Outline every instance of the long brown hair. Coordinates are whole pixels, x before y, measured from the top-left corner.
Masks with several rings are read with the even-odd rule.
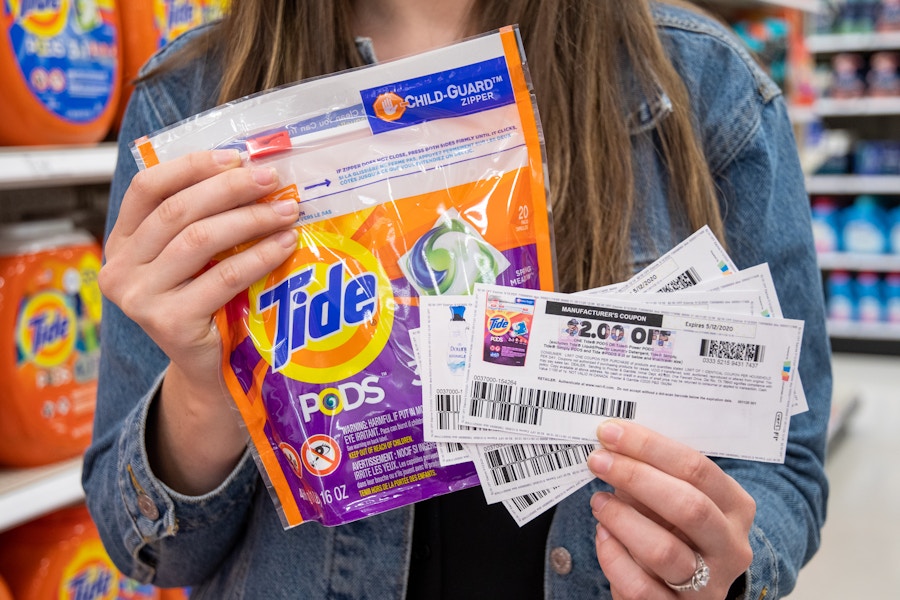
[[[623,57],[644,96],[652,99],[660,87],[672,101],[672,113],[661,121],[655,131],[667,170],[669,202],[692,230],[707,224],[724,241],[722,221],[711,176],[692,120],[687,89],[666,54],[652,18],[648,0],[480,0],[476,17],[482,32],[517,22],[521,29],[544,127],[561,291],[574,291],[628,279],[632,271],[629,233],[635,205],[635,176],[630,149],[633,141],[625,118]],[[351,0],[232,0],[230,14],[200,45],[212,41],[224,54],[224,71],[219,100],[225,102],[263,89],[363,64],[353,39]]]

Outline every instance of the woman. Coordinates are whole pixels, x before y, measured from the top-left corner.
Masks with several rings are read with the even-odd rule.
[[[120,158],[112,189],[105,263],[100,282],[105,295],[103,357],[94,442],[85,459],[84,482],[90,508],[112,557],[129,576],[163,586],[191,585],[197,597],[428,598],[446,597],[667,598],[779,597],[794,588],[798,570],[817,549],[828,489],[822,466],[831,385],[828,346],[802,177],[781,93],[719,25],[685,7],[639,1],[472,0],[448,3],[388,0],[233,0],[230,15],[223,23],[189,34],[152,59],[131,100],[120,136]],[[220,305],[285,260],[295,244],[296,204],[256,205],[253,201],[278,187],[270,170],[241,167],[237,155],[226,151],[196,154],[137,173],[127,142],[224,101],[298,79],[417,52],[513,22],[520,23],[546,134],[561,290],[573,291],[626,279],[705,223],[711,225],[740,267],[769,262],[786,316],[806,320],[801,366],[810,411],[792,419],[785,465],[714,460],[634,424],[609,422],[597,429],[603,448],[588,459],[597,480],[521,531],[472,493],[459,492],[331,529],[309,523],[283,532],[252,459],[220,372],[220,340],[210,317]],[[264,241],[194,278],[216,252],[264,235]]]

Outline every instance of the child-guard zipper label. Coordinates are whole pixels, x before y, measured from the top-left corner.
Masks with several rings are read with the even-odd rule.
[[[437,119],[467,115],[515,103],[515,99],[505,58],[501,56],[465,66],[359,91],[373,134],[389,131]]]

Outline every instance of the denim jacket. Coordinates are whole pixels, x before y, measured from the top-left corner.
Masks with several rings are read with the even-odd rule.
[[[93,442],[85,457],[83,477],[88,503],[110,556],[123,572],[138,580],[164,586],[191,585],[199,598],[404,598],[410,558],[414,505],[330,529],[311,522],[285,531],[249,451],[219,488],[197,498],[175,492],[154,476],[148,464],[144,432],[148,411],[169,361],[138,326],[108,301],[104,306],[101,373]],[[827,483],[823,463],[831,390],[830,351],[825,329],[821,282],[812,241],[808,203],[792,130],[780,91],[725,29],[708,19],[678,8],[657,4],[654,13],[663,41],[689,92],[708,163],[716,183],[730,253],[739,269],[767,262],[771,269],[785,317],[805,320],[800,370],[810,410],[791,419],[785,464],[780,465],[734,460],[716,461],[756,499],[758,509],[750,535],[754,557],[746,576],[744,598],[773,600],[792,591],[800,568],[816,551],[825,514]],[[129,141],[214,106],[221,66],[208,60],[146,80],[135,89],[120,133],[119,158],[111,189],[108,230],[116,219],[124,193],[137,168],[128,148]],[[655,233],[652,241],[634,231],[632,245],[635,269],[641,269],[691,233],[684,219],[667,201],[666,180],[651,129],[671,111],[668,98],[632,95],[631,127],[641,229]],[[609,585],[596,559],[590,495],[606,486],[596,480],[558,505],[546,544],[545,598],[610,598]],[[184,42],[184,37],[154,57],[149,64],[156,65]]]

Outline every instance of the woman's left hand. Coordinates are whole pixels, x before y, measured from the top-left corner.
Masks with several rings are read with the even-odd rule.
[[[598,521],[596,543],[598,560],[611,585],[613,596],[618,599],[689,598],[699,600],[724,598],[733,582],[747,570],[753,557],[748,535],[757,509],[753,498],[731,477],[710,459],[689,447],[634,423],[608,420],[599,427],[597,434],[603,448],[592,453],[587,463],[594,474],[615,488],[615,494],[595,493],[591,501],[592,512]],[[682,584],[689,581],[698,567],[697,553],[709,568],[709,583],[698,591],[676,592],[664,583]]]

